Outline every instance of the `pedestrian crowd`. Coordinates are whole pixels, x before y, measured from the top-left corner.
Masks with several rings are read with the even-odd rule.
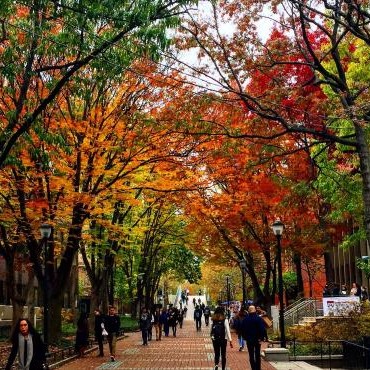
[[[260,350],[262,341],[267,340],[266,326],[261,317],[265,313],[251,304],[248,309],[242,307],[234,308],[218,306],[212,314],[210,308],[199,298],[193,300],[195,328],[196,332],[202,330],[203,318],[205,327],[209,327],[210,334],[214,351],[214,369],[226,370],[226,355],[228,342],[233,347],[230,327],[232,326],[237,333],[238,339],[239,351],[243,351],[247,347],[252,370],[261,370]],[[188,292],[184,292],[179,303],[179,308],[171,304],[167,307],[155,306],[153,311],[145,307],[141,309],[138,321],[142,339],[142,345],[146,347],[152,339],[158,341],[162,341],[162,334],[166,337],[172,336],[176,338],[178,326],[181,329],[188,310]],[[18,368],[24,370],[42,370],[48,368],[46,360],[46,349],[41,337],[27,319],[19,319],[11,339],[12,347],[5,370],[10,370],[16,357],[18,356]],[[116,347],[117,337],[120,331],[120,318],[117,314],[114,306],[109,306],[108,313],[104,314],[97,308],[94,312],[94,332],[99,351],[97,356],[104,357],[104,339],[108,341],[110,361],[114,362],[116,357]],[[88,315],[82,312],[77,322],[77,328],[75,340],[75,352],[79,357],[83,357],[88,346],[89,334]]]
[[[239,351],[243,351],[246,345],[248,351],[250,364],[252,370],[261,370],[261,342],[267,340],[266,322],[262,318],[267,314],[259,307],[251,305],[247,308],[242,306],[238,310],[234,308],[226,307],[226,312],[223,307],[217,307],[212,315],[211,336],[214,352],[214,369],[218,370],[221,362],[221,369],[226,370],[226,351],[228,341],[232,349],[233,345],[230,330],[230,325],[235,330],[238,338]]]

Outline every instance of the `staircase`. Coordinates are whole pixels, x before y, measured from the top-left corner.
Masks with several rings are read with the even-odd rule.
[[[287,308],[284,313],[284,319],[286,327],[297,325],[309,325],[316,321],[316,317],[321,317],[323,313],[322,300],[314,298],[302,298]]]

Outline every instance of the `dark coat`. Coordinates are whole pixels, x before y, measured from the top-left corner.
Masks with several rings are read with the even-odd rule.
[[[43,368],[43,364],[46,363],[46,359],[45,352],[46,352],[45,347],[40,335],[36,332],[32,333],[33,349],[33,355],[32,360],[30,364],[30,370],[40,370]],[[18,349],[19,343],[18,336],[16,336],[14,340],[9,358],[5,367],[5,370],[10,370],[15,359],[18,353]]]
[[[202,310],[200,308],[196,308],[198,309],[195,309],[194,314],[194,320],[196,320],[200,321],[202,316]],[[197,319],[197,312],[198,314],[199,317]]]
[[[263,319],[255,313],[249,313],[244,319],[241,324],[241,333],[243,338],[248,342],[255,343],[261,340],[261,341],[267,339],[267,334]]]
[[[177,324],[178,320],[178,314],[176,309],[172,309],[169,313],[169,316],[168,321],[170,326],[175,326]]]
[[[162,312],[159,318],[159,323],[163,325],[168,325],[168,319],[169,317],[167,312],[163,311]]]
[[[86,317],[84,318],[80,318],[77,323],[77,327],[75,343],[75,347],[76,351],[79,351],[84,348],[88,346],[89,332],[89,327],[87,318]]]
[[[142,314],[139,321],[139,326],[141,330],[149,330],[149,329],[151,325],[151,314],[149,313],[142,313]]]
[[[120,330],[120,317],[117,315],[112,315],[114,316],[108,315],[106,316],[105,317],[105,328],[109,335],[110,334],[118,334]]]

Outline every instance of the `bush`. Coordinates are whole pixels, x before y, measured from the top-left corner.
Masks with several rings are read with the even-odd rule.
[[[287,334],[294,339],[302,341],[320,342],[327,340],[344,340],[356,342],[362,341],[363,336],[367,336],[370,331],[370,306],[368,302],[362,304],[360,312],[352,312],[349,316],[343,317],[326,317],[308,326],[302,326],[292,327],[287,330]]]

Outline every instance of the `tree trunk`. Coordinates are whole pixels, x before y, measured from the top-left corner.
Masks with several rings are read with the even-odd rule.
[[[293,257],[293,261],[295,266],[297,278],[297,286],[298,294],[303,297],[304,291],[303,279],[302,274],[302,264],[301,257],[300,253],[295,252]]]
[[[364,225],[366,233],[367,240],[370,241],[370,155],[369,148],[368,144],[366,140],[366,135],[363,126],[355,121],[354,125],[355,129],[357,145],[357,149],[359,157],[362,180],[362,192],[364,207]]]
[[[49,344],[56,344],[60,342],[62,336],[61,333],[62,319],[62,315],[63,299],[64,293],[55,292],[56,294],[52,294],[49,299],[49,318],[48,322],[49,332]]]

